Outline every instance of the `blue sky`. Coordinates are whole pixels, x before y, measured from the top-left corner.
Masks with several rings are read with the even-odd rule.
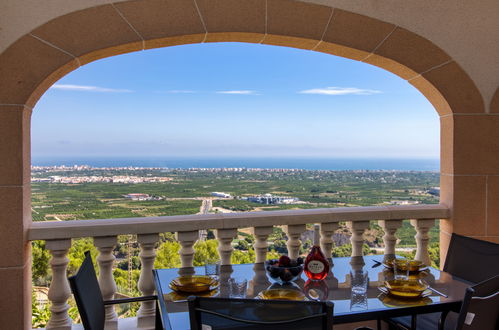
[[[35,107],[32,122],[32,156],[116,156],[279,157],[364,158],[439,158],[439,126],[437,113],[428,101],[407,82],[388,72],[367,64],[316,52],[273,46],[236,43],[207,43],[150,50],[103,59],[86,65],[67,75],[48,90]]]

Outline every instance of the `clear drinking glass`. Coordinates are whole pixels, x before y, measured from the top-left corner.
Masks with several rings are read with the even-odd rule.
[[[350,310],[353,311],[359,311],[366,310],[368,307],[367,291],[363,294],[355,294],[352,290],[351,299]]]
[[[229,282],[230,296],[232,298],[244,298],[246,297],[247,285],[247,279],[243,279],[229,278]]]
[[[368,278],[368,272],[363,270],[357,270],[355,271],[350,271],[351,285],[351,289],[353,294],[362,295],[362,294],[366,294],[368,286],[369,279]]]
[[[219,276],[220,274],[220,262],[212,261],[214,262],[208,262],[204,265],[205,271],[205,275],[210,276]]]
[[[396,259],[393,261],[394,279],[397,280],[408,280],[409,276],[409,261],[404,259]]]

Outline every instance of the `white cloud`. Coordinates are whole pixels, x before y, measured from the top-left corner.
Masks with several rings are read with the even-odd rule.
[[[222,94],[230,94],[247,95],[256,95],[256,92],[251,90],[228,90],[226,91],[218,91],[215,93]]]
[[[65,84],[55,84],[50,88],[63,90],[78,91],[103,92],[120,93],[127,93],[132,92],[132,90],[124,89],[120,89],[106,88],[94,86],[77,85]]]
[[[310,94],[331,95],[369,95],[383,93],[378,90],[363,89],[352,87],[325,87],[327,88],[322,88],[303,90],[298,93],[303,94]]]

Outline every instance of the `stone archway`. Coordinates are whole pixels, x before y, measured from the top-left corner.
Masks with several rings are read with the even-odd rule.
[[[489,116],[486,112],[482,96],[468,75],[452,57],[432,42],[400,26],[332,7],[290,0],[251,0],[241,1],[219,0],[214,3],[207,0],[186,1],[182,0],[131,0],[88,8],[58,17],[38,27],[15,42],[0,55],[0,210],[0,225],[7,229],[0,232],[0,246],[3,256],[0,262],[0,280],[9,284],[6,294],[12,298],[21,291],[25,294],[9,305],[12,311],[24,310],[24,314],[16,318],[15,324],[30,328],[30,249],[26,236],[31,220],[30,163],[30,124],[31,112],[38,99],[55,81],[80,66],[98,59],[129,52],[153,48],[193,43],[231,41],[269,44],[312,50],[341,56],[375,65],[394,73],[406,80],[427,97],[441,117],[441,170],[442,202],[451,207],[452,219],[442,224],[441,243],[445,254],[450,232],[499,241],[499,211],[486,201],[499,195],[499,161],[495,154],[499,149],[499,116]],[[498,112],[499,97],[497,91],[491,105],[492,112]]]
[[[330,7],[287,0],[272,1],[258,0],[240,2],[220,1],[217,7],[206,1],[189,2],[180,0],[166,1],[147,0],[143,1],[128,1],[89,8],[59,17],[37,28],[17,41],[2,54],[0,99],[3,104],[25,105],[32,108],[38,99],[54,81],[80,66],[98,59],[133,51],[191,43],[232,41],[269,44],[317,51],[345,57],[375,65],[394,73],[408,81],[425,95],[435,107],[440,115],[455,113],[484,113],[482,97],[471,79],[448,54],[428,40],[401,27],[365,16]]]

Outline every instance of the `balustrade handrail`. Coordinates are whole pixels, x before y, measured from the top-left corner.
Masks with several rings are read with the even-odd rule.
[[[449,208],[442,204],[429,204],[427,205],[411,205],[328,208],[233,213],[203,214],[154,217],[106,219],[33,222],[30,227],[28,235],[29,240],[52,240],[85,237],[91,237],[112,236],[128,234],[152,234],[164,232],[182,232],[209,229],[218,229],[260,227],[279,225],[291,225],[311,223],[334,223],[346,221],[356,222],[360,221],[383,220],[420,219],[444,219],[449,218]]]

